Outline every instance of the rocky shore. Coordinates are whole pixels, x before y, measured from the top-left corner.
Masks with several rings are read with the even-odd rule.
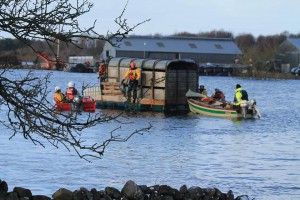
[[[202,188],[195,186],[189,188],[185,185],[181,186],[179,190],[171,187],[167,185],[155,185],[149,187],[145,185],[137,185],[134,181],[128,180],[120,192],[117,188],[107,187],[103,190],[98,190],[94,188],[90,190],[83,188],[73,191],[63,188],[58,190],[50,197],[43,195],[33,195],[30,189],[23,188],[19,187],[15,187],[12,191],[8,192],[8,184],[4,181],[0,181],[0,200],[69,200],[138,200],[251,200],[247,195],[238,196],[235,198],[233,193],[231,190],[226,193],[222,193],[219,189],[215,188]]]

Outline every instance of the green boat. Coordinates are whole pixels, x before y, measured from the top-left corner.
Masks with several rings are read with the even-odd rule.
[[[248,119],[255,118],[256,116],[261,119],[261,114],[257,107],[256,106],[256,101],[254,100],[246,101],[241,103],[241,108],[239,109],[233,109],[229,102],[224,102],[216,101],[212,98],[204,96],[199,93],[194,92],[189,90],[186,95],[189,108],[191,112],[207,116],[221,117],[228,118],[241,118]]]

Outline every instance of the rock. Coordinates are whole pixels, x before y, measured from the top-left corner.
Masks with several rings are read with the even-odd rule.
[[[151,194],[151,192],[152,192],[150,188],[145,185],[139,185],[139,186],[144,194]]]
[[[249,195],[240,195],[242,196],[238,196],[235,200],[250,200],[248,196]]]
[[[222,194],[222,193],[219,189],[215,188],[215,192],[213,200],[214,199],[219,200],[221,198]]]
[[[230,190],[228,191],[226,197],[227,195],[227,200],[234,200],[234,195],[232,191],[233,190]]]
[[[204,192],[203,192],[202,188],[193,186],[194,187],[189,188],[189,189],[188,191],[191,199],[201,199],[202,196],[204,196]]]
[[[184,197],[185,199],[189,198],[189,196],[188,189],[186,185],[182,185],[179,190],[180,195]]]
[[[87,189],[83,187],[81,187],[80,190],[85,193],[86,196],[88,200],[93,200],[93,196],[91,192]]]
[[[18,197],[21,198],[30,199],[32,196],[32,192],[28,189],[27,189],[20,187],[15,187],[13,190],[13,192],[17,193]]]
[[[148,199],[151,200],[160,200],[161,198],[159,194],[155,191],[152,193],[151,193]]]
[[[169,196],[175,195],[175,193],[174,189],[167,185],[161,185],[159,188],[158,194],[163,195],[171,195]]]
[[[51,198],[43,195],[33,195],[31,199],[32,200],[51,200]]]
[[[174,189],[175,193],[173,196],[173,199],[176,200],[180,200],[184,199],[184,195],[180,192],[178,190]]]
[[[8,186],[6,182],[5,181],[1,181],[0,179],[0,193],[5,194],[8,192]]]
[[[213,197],[215,193],[215,189],[213,188],[204,188],[203,190],[204,194],[204,198],[203,196],[202,200],[209,200],[213,198],[211,197]]]
[[[73,195],[71,191],[64,188],[62,188],[60,189],[53,194],[52,196],[54,200],[72,200],[72,195]]]
[[[8,192],[6,196],[5,200],[19,200],[18,194],[15,192]]]
[[[144,194],[138,185],[134,182],[130,180],[128,181],[127,181],[123,188],[122,187],[121,193],[126,199],[133,200],[143,200],[145,195]]]
[[[86,193],[84,191],[80,190],[75,190],[72,195],[72,200],[87,200]]]
[[[172,196],[170,195],[163,195],[161,198],[161,200],[174,200]]]
[[[100,200],[101,198],[100,192],[99,192],[94,188],[90,190],[92,191],[91,192],[93,196],[93,200]]]
[[[105,193],[113,199],[120,200],[121,198],[121,192],[115,188],[111,187],[106,187],[105,189]]]

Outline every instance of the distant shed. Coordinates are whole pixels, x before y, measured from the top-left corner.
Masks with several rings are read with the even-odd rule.
[[[275,55],[275,59],[280,61],[281,65],[281,71],[286,72],[290,71],[290,69],[298,67],[300,67],[300,38],[288,38],[278,46],[277,51]]]
[[[198,63],[208,63],[206,62],[229,64],[234,63],[235,59],[242,55],[242,53],[235,43],[233,39],[226,39],[228,38],[220,39],[212,38],[190,37],[165,37],[143,36],[130,36],[124,39],[118,43],[117,37],[111,41],[117,46],[115,47],[110,44],[111,43],[106,42],[104,46],[103,51],[100,57],[105,60],[114,57],[129,57],[159,59],[165,59],[169,60],[176,59],[191,59]]]

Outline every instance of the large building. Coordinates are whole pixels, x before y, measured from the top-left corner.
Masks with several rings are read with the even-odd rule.
[[[279,45],[275,57],[276,60],[280,61],[282,70],[284,72],[289,72],[291,68],[300,67],[300,38],[287,38],[286,40]]]
[[[103,51],[101,55],[101,58],[106,60],[107,59],[115,57],[133,57],[137,58],[166,59],[191,59],[199,63],[213,63],[232,64],[242,53],[235,43],[233,39],[199,38],[201,37],[166,37],[144,36],[130,36],[119,41],[118,42],[118,38],[113,39],[112,43],[117,45],[111,45],[108,41],[104,46]]]

